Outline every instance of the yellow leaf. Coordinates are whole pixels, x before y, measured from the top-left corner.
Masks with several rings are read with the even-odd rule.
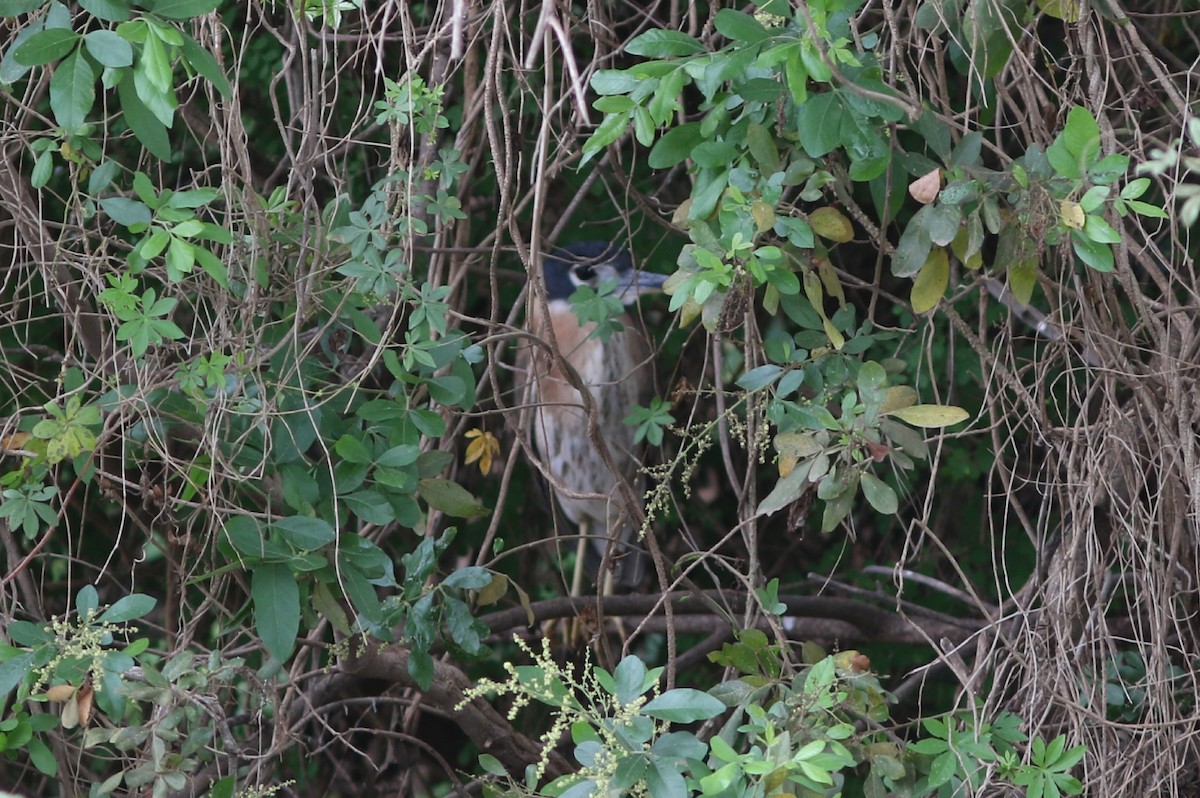
[[[823,317],[823,327],[834,349],[840,351],[845,343],[845,339],[843,335],[833,324],[828,318]]]
[[[827,258],[817,258],[816,263],[819,277],[827,295],[836,298],[839,308],[845,306],[846,300],[844,291],[836,272]]]
[[[506,575],[491,571],[492,580],[490,583],[479,590],[477,596],[477,602],[478,606],[488,606],[496,603],[506,594],[509,582]]]
[[[679,310],[679,322],[681,327],[685,328],[694,323],[697,318],[701,316],[702,307],[689,296]]]
[[[75,728],[79,725],[80,715],[79,711],[78,696],[73,694],[64,704],[60,712],[60,721],[62,728],[69,730]]]
[[[1080,15],[1078,0],[1037,0],[1037,4],[1042,11],[1049,16],[1062,20],[1068,23],[1074,23],[1079,21]]]
[[[794,469],[798,461],[797,457],[780,455],[778,462],[778,470],[781,478],[787,477]]]
[[[54,685],[47,689],[46,696],[49,700],[58,702],[65,701],[75,694],[76,689],[74,685],[67,684]]]
[[[853,228],[849,220],[842,212],[832,207],[824,207],[814,210],[809,216],[809,223],[815,233],[825,239],[840,243],[848,242],[853,239]]]
[[[941,187],[941,168],[937,168],[914,181],[909,186],[908,191],[915,200],[922,204],[928,205],[936,199]]]
[[[1023,305],[1028,305],[1031,300],[1035,288],[1037,284],[1038,270],[1038,262],[1036,257],[1025,258],[1010,265],[1008,271],[1008,287],[1014,297]]]
[[[968,248],[971,246],[970,225],[962,225],[951,243],[951,249],[955,256],[969,269],[973,271],[983,267],[983,254],[977,247],[973,252]]]
[[[662,287],[663,294],[671,296],[692,277],[692,273],[685,271],[681,269],[676,271],[667,277]]]
[[[87,726],[90,719],[94,697],[94,692],[89,683],[85,683],[77,693],[79,725],[83,727]]]
[[[917,396],[916,392],[912,387],[902,385],[888,388],[880,413],[885,415],[899,409],[912,406],[916,404]]]
[[[928,428],[940,428],[960,423],[970,417],[968,412],[961,408],[954,406],[927,404],[920,404],[894,410],[888,414],[915,427]]]
[[[845,339],[841,332],[834,326],[827,316],[824,309],[824,296],[822,283],[818,275],[807,269],[803,276],[803,281],[806,297],[814,309],[822,319],[823,327],[834,349],[840,351],[845,343]]]
[[[1078,203],[1068,200],[1062,200],[1060,204],[1060,211],[1063,224],[1070,228],[1080,230],[1084,227],[1086,220],[1086,215],[1082,208]]]
[[[536,623],[537,618],[532,606],[529,595],[516,581],[510,582],[518,596],[519,601],[526,612],[527,625],[533,627]]]
[[[813,432],[788,432],[777,435],[774,442],[776,450],[780,455],[781,461],[786,457],[793,460],[793,465],[796,460],[813,456],[821,452],[823,447]],[[780,476],[787,476],[782,472]]]
[[[26,444],[32,435],[27,432],[16,432],[10,435],[0,438],[0,450],[7,452],[13,452],[25,449]]]
[[[824,300],[824,296],[822,284],[818,276],[809,270],[805,270],[803,276],[803,285],[806,297],[813,309],[824,318],[824,312],[823,308]]]
[[[758,200],[751,204],[751,214],[755,222],[758,233],[762,233],[772,228],[775,223],[775,209],[768,203]]]
[[[689,218],[691,203],[690,198],[681,203],[672,215],[672,223],[675,227],[685,230],[689,228]]]
[[[471,429],[466,432],[466,438],[472,439],[467,448],[465,464],[470,464],[478,461],[481,473],[487,475],[491,470],[494,457],[500,453],[500,443],[491,432],[478,429]]]
[[[915,278],[911,293],[911,301],[914,313],[921,314],[935,308],[945,294],[949,279],[949,263],[945,248],[935,247],[931,252]]]

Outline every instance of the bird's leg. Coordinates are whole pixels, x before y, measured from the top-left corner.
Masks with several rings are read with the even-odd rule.
[[[570,595],[579,598],[582,594],[587,548],[590,544],[590,521],[585,518],[579,522],[579,539],[577,547],[577,556],[572,579]]]
[[[587,548],[590,544],[589,535],[591,524],[587,519],[582,519],[578,527],[579,537],[576,561],[574,568],[570,592],[572,598],[582,597],[585,566],[584,565],[587,553]],[[583,626],[580,618],[577,613],[569,624],[564,624],[564,645],[568,648],[583,635]]]

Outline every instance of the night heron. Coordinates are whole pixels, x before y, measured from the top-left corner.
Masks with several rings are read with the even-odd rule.
[[[554,345],[562,358],[555,358],[550,347],[537,347],[532,354],[531,385],[534,433],[538,453],[551,478],[552,488],[565,516],[577,526],[581,537],[571,594],[580,595],[583,569],[601,589],[636,587],[645,572],[647,557],[637,546],[638,523],[627,499],[631,495],[640,503],[643,493],[642,458],[635,443],[635,429],[624,421],[635,405],[646,403],[654,391],[650,348],[642,326],[625,312],[616,317],[620,329],[598,330],[596,322],[582,322],[568,298],[584,285],[604,296],[613,296],[629,307],[641,294],[660,290],[666,276],[635,270],[629,253],[605,242],[585,242],[567,246],[545,257],[543,269],[548,298],[548,318],[541,307],[533,307],[528,327],[535,336]],[[591,395],[597,434],[593,437],[584,400],[568,376],[572,369]],[[594,439],[602,441],[609,463]],[[545,328],[548,319],[552,335]]]

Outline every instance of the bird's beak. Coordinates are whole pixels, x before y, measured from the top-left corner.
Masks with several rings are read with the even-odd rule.
[[[643,294],[660,292],[667,278],[667,275],[644,271],[630,270],[619,275],[618,283],[614,292],[626,304],[630,304]]]

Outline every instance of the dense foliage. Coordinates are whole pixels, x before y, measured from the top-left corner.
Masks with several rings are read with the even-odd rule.
[[[0,0],[3,232],[0,531],[7,559],[0,594],[0,784],[27,795],[623,795],[1176,795],[1200,780],[1196,725],[1200,540],[1194,228],[1200,208],[1190,66],[1200,54],[1199,15],[1163,0],[1127,8],[1118,0],[771,0],[761,3],[364,3],[359,0]],[[658,348],[659,395],[625,420],[650,447],[641,528],[653,575],[627,595],[568,596],[576,531],[556,517],[530,436],[529,396],[513,365],[533,350],[562,355],[520,328],[546,301],[540,259],[552,246],[603,238],[630,250],[639,267],[669,273],[665,298],[641,303]],[[575,313],[608,337],[623,307],[604,286],[572,297]]]

